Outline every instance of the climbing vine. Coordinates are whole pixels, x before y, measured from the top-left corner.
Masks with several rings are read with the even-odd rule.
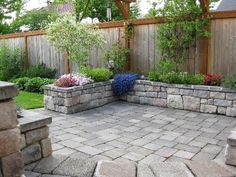
[[[127,22],[126,24],[125,22],[125,34],[128,38],[128,40],[130,40],[134,32],[134,27],[132,23],[131,22]]]
[[[203,37],[207,37],[210,35],[206,28],[210,20],[202,18],[202,10],[199,4],[194,0],[164,0],[165,4],[163,8],[158,9],[158,14],[162,16],[166,17],[166,21],[158,30],[159,34],[158,36],[159,44],[158,46],[162,54],[162,58],[170,60],[174,63],[175,67],[175,71],[179,71],[184,61],[186,54],[187,49],[191,47],[195,47],[197,40]]]

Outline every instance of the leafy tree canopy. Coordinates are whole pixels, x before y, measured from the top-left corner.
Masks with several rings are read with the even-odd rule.
[[[9,20],[13,17],[9,14],[15,12],[16,14],[16,16],[18,16],[23,5],[23,1],[21,0],[0,0],[0,34],[10,33],[10,28],[8,24],[7,25],[6,20]]]
[[[107,21],[107,1],[101,0],[70,0],[69,2],[72,3],[73,3],[74,7],[76,13],[77,21],[81,21],[84,18],[89,17],[94,18],[98,18],[100,22],[105,21]],[[122,16],[118,9],[113,0],[111,0],[112,16],[112,20],[120,20],[124,18]],[[135,3],[131,6],[130,13],[131,18],[138,18],[140,15],[140,10],[138,4]],[[68,3],[68,1],[62,0],[54,0],[54,3]]]
[[[17,32],[21,31],[21,27],[25,27],[29,30],[31,31],[43,29],[50,23],[53,21],[57,20],[55,19],[59,16],[57,13],[46,11],[48,10],[33,10],[28,12],[22,16],[18,17],[11,25],[12,30],[16,32],[17,30]]]
[[[148,12],[145,16],[146,17],[151,17],[149,18],[160,16],[164,16],[168,15],[165,11],[166,9],[171,7],[174,2],[171,0],[159,0],[158,2],[154,2],[152,3],[152,7],[150,8]],[[200,6],[198,1],[196,0],[192,0],[188,2],[187,3],[191,3],[196,5],[195,8],[197,7],[197,10],[199,6]],[[187,2],[186,1],[182,1],[182,6],[183,6],[187,7],[184,9],[187,9],[189,6],[190,5],[185,3]],[[210,0],[210,5],[212,5],[212,3],[218,2],[221,0]],[[164,4],[163,8],[160,8],[161,5],[159,4]],[[189,11],[187,12],[185,11],[184,13],[188,14],[189,12]],[[182,7],[175,7],[178,8],[184,8]],[[194,9],[190,9],[190,12],[192,10]],[[178,15],[177,13],[176,16]],[[193,5],[192,7],[194,7]],[[199,13],[199,10],[198,11]]]

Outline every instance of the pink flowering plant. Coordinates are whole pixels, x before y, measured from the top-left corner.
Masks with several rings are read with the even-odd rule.
[[[67,87],[80,86],[91,83],[94,81],[92,79],[83,75],[67,74],[63,75],[55,82],[56,87],[57,86],[60,87]]]

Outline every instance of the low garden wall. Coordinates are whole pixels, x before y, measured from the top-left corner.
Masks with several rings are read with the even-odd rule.
[[[162,83],[143,80],[136,80],[134,87],[127,95],[120,98],[122,100],[133,103],[143,104],[161,107],[166,107],[199,112],[225,115],[229,116],[236,117],[236,91],[226,89],[221,87],[207,86],[183,85],[168,84]],[[69,114],[101,106],[103,105],[117,100],[118,98],[114,96],[111,87],[112,81],[104,82],[91,84],[79,87],[63,88],[51,85],[45,87],[45,108],[51,110]]]
[[[166,107],[178,109],[187,110],[206,113],[218,114],[230,116],[235,117],[236,115],[236,91],[226,89],[221,87],[207,86],[184,85],[168,84],[156,82],[147,81],[143,80],[137,80],[133,90],[129,92],[127,96],[123,97],[123,99],[129,102],[141,104],[154,105],[152,106]]]
[[[25,117],[19,119],[19,125],[21,133],[21,149],[23,160],[25,165],[35,162],[43,158],[50,156],[52,153],[52,149],[51,140],[49,137],[49,129],[48,125],[52,123],[52,118],[49,116],[42,115],[34,112],[29,111],[25,111],[22,115]]]
[[[69,114],[78,112],[94,108],[99,107],[117,100],[112,91],[112,86],[111,88],[112,81],[108,81],[106,82],[102,82],[90,84],[82,86],[77,86],[69,88],[63,88],[52,85],[48,85],[44,87],[44,100],[45,108],[49,110],[52,110],[58,112]]]

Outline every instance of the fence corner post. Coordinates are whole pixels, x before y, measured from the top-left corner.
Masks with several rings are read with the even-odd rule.
[[[28,51],[28,37],[26,34],[24,37],[25,48],[24,55],[25,55],[24,62],[24,68],[27,69],[29,68],[29,64]]]

